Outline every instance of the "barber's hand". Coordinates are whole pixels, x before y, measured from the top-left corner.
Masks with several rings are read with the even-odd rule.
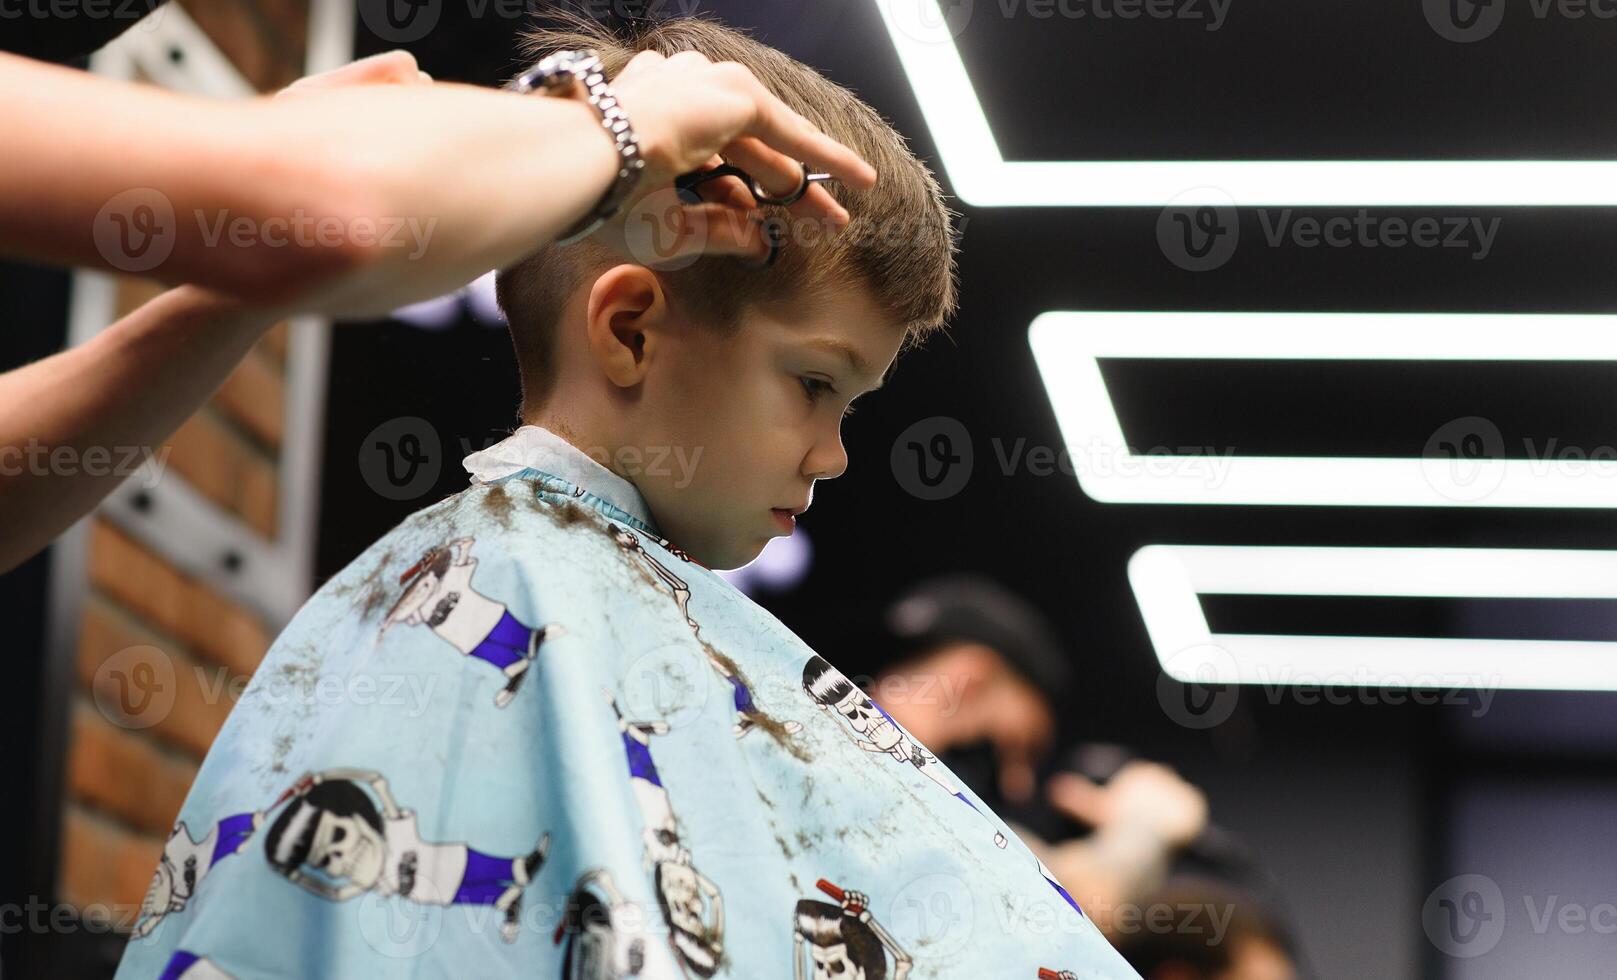
[[[1102,831],[1117,830],[1147,834],[1173,848],[1183,847],[1199,835],[1207,823],[1208,807],[1204,794],[1164,764],[1137,760],[1127,763],[1103,786],[1079,774],[1068,772],[1053,776],[1047,786],[1048,797],[1053,805],[1063,812]]]
[[[648,207],[659,225],[682,233],[678,245],[657,248],[661,258],[683,258],[694,252],[763,258],[769,248],[758,224],[748,220],[759,205],[740,179],[728,177],[701,184],[702,205],[679,205],[673,191],[673,180],[681,174],[729,162],[751,174],[773,196],[785,196],[802,184],[802,161],[852,188],[869,189],[878,177],[874,169],[854,152],[831,138],[779,99],[744,66],[734,62],[712,62],[700,52],[686,51],[669,57],[647,50],[636,55],[610,83],[634,127],[646,165],[634,198],[594,238],[623,250],[625,222],[645,219]],[[788,209],[793,218],[818,221],[828,233],[845,229],[850,215],[818,181]]]

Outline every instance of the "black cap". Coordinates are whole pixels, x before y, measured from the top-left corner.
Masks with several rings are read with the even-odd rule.
[[[1031,603],[988,577],[967,572],[924,580],[887,608],[886,627],[913,654],[950,643],[965,642],[980,643],[997,651],[1012,668],[1053,700],[1065,697],[1075,674],[1050,623]]]

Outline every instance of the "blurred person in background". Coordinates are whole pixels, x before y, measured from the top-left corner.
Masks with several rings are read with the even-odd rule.
[[[1122,750],[1089,745],[1061,766],[1051,766],[1058,728],[1058,705],[1069,690],[1075,673],[1049,623],[1033,606],[992,579],[963,573],[921,582],[888,609],[885,626],[900,650],[898,660],[876,677],[869,691],[882,707],[1011,824],[1102,929],[1110,932],[1111,913],[1160,887],[1175,856],[1207,829],[1207,803],[1202,793],[1164,765],[1130,758]],[[1092,830],[1087,836],[1072,836],[1074,822]]]

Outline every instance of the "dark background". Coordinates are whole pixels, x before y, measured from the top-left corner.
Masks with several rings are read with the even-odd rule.
[[[1062,445],[1025,337],[1030,320],[1048,309],[1611,312],[1617,256],[1614,209],[1371,209],[1376,216],[1501,219],[1491,255],[1477,262],[1467,249],[1269,247],[1255,210],[1241,211],[1241,245],[1226,266],[1200,274],[1179,269],[1157,247],[1155,208],[975,208],[951,198],[962,212],[961,311],[949,335],[910,355],[844,429],[851,469],[821,490],[804,522],[816,563],[795,590],[758,597],[790,627],[851,674],[873,670],[888,655],[876,632],[879,610],[908,583],[939,571],[982,569],[1029,596],[1055,621],[1081,673],[1061,708],[1066,738],[1122,742],[1171,763],[1208,790],[1216,820],[1254,845],[1286,898],[1313,975],[1328,978],[1590,976],[1609,959],[1590,936],[1533,935],[1521,896],[1595,903],[1617,900],[1610,869],[1617,801],[1617,695],[1501,692],[1481,718],[1475,696],[1459,707],[1312,704],[1247,688],[1231,721],[1205,732],[1176,726],[1159,701],[1159,671],[1124,574],[1128,556],[1148,543],[1617,548],[1617,526],[1609,512],[1435,508],[1121,506],[1091,502],[1069,475],[1001,474],[991,442]],[[1617,20],[1534,17],[1528,2],[1508,3],[1505,24],[1485,42],[1456,45],[1429,28],[1417,2],[1334,4],[1234,0],[1220,31],[1202,21],[1039,18],[979,0],[959,45],[1006,159],[1617,158]],[[1112,363],[1106,377],[1133,443],[1221,445],[1252,453],[1417,455],[1437,424],[1470,414],[1490,417],[1507,436],[1596,447],[1617,444],[1617,375],[1608,367],[1363,366],[1326,374],[1274,364],[1183,364]],[[345,326],[334,333],[319,535],[321,581],[409,512],[466,485],[457,460],[515,425],[516,371],[505,333],[467,318],[436,332],[389,323]],[[699,7],[822,70],[878,108],[951,187],[874,5],[866,0],[729,0]],[[1445,603],[1284,602],[1209,604],[1209,613],[1260,632],[1398,631],[1406,635],[1617,635],[1617,614],[1605,606],[1492,610]],[[1506,888],[1510,941],[1478,961],[1445,958],[1422,932],[1421,905],[1441,881],[1462,873],[1490,874]],[[497,85],[515,70],[517,22],[446,0],[437,30],[409,48],[436,78]],[[387,501],[361,479],[358,456],[371,429],[401,415],[429,419],[443,448],[438,484],[416,501]],[[896,436],[931,415],[960,419],[975,445],[976,469],[960,494],[930,503],[908,494],[888,462]],[[49,352],[61,341],[59,276],[0,272],[1,365]],[[0,580],[20,701],[41,647],[42,562]],[[29,745],[24,703],[6,729],[13,746]],[[360,28],[358,55],[393,47]],[[1353,210],[1296,209],[1323,219]]]

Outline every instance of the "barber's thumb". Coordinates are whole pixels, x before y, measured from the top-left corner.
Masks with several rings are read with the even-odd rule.
[[[298,79],[282,91],[295,94],[320,89],[356,85],[393,84],[423,84],[431,79],[420,69],[413,55],[401,48],[360,59],[337,68]]]

